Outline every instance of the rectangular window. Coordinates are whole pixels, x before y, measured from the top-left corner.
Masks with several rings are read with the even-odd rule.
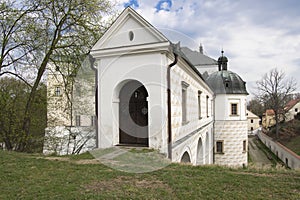
[[[243,142],[243,152],[246,152],[247,150],[247,144],[245,139]]]
[[[295,112],[298,112],[298,108],[295,108]]]
[[[217,141],[216,144],[216,153],[224,153],[223,150],[223,141]]]
[[[81,122],[80,115],[76,115],[75,118],[75,125],[77,126],[81,126]]]
[[[209,111],[208,106],[209,102],[208,104],[209,100],[209,96],[206,96],[206,114],[208,118],[209,116]]]
[[[198,118],[201,119],[202,118],[201,115],[201,93],[203,92],[199,91],[198,92]]]
[[[55,96],[60,96],[61,95],[61,91],[60,87],[57,86],[55,89]]]
[[[251,119],[251,123],[253,123],[253,119]]]
[[[190,84],[185,83],[187,82],[182,81],[182,122],[183,124],[187,123],[187,89],[189,85]]]
[[[96,116],[91,116],[91,126],[95,126],[96,122]]]
[[[233,103],[231,105],[231,115],[238,115],[238,110],[237,105],[239,104]]]

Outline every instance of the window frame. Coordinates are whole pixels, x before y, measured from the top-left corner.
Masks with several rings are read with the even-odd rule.
[[[238,103],[230,103],[230,115],[233,116],[239,116],[239,113],[238,110],[239,112],[238,107]],[[236,106],[236,110],[235,111],[237,112],[233,113],[233,108],[234,104]]]
[[[182,109],[182,125],[184,125],[188,123],[187,112],[188,114],[187,110],[188,111],[187,107],[188,91],[189,84],[183,81],[181,83],[182,89],[181,87],[182,95],[182,103],[181,101]]]
[[[215,153],[218,154],[224,154],[224,140],[217,140],[215,146],[216,144]],[[218,149],[219,145],[217,144],[221,144],[221,151],[219,151],[219,147]]]
[[[243,153],[247,152],[247,140],[243,140]]]
[[[81,116],[80,115],[76,115],[75,118],[75,126],[81,126]]]
[[[59,86],[55,86],[54,95],[56,97],[61,97],[62,96],[61,91],[61,87]]]
[[[198,101],[198,118],[199,120],[202,119],[201,111],[202,113],[201,106],[201,97],[202,91],[198,90],[198,97],[197,95]]]
[[[206,95],[206,114],[208,119],[209,117],[209,108],[208,110],[209,102],[209,97],[210,96]]]

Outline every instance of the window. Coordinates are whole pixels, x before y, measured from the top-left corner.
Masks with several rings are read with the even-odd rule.
[[[295,112],[298,112],[298,108],[295,108]]]
[[[81,122],[80,115],[76,115],[75,120],[76,127],[77,126],[81,126]]]
[[[243,152],[246,152],[247,150],[247,144],[245,139],[243,142]]]
[[[198,115],[199,119],[203,118],[201,116],[201,93],[203,92],[199,91],[198,92]]]
[[[253,129],[255,128],[251,127],[251,131],[255,130]]]
[[[96,116],[91,116],[91,126],[95,126],[96,122]]]
[[[187,123],[187,89],[189,85],[190,84],[185,83],[187,82],[182,82],[182,122],[183,124]]]
[[[223,141],[217,141],[216,144],[216,153],[224,153],[223,150]]]
[[[61,95],[61,91],[60,87],[57,86],[55,89],[55,96],[60,96]]]
[[[209,116],[209,112],[208,108],[209,96],[206,96],[206,112],[208,118]]]
[[[251,123],[253,123],[253,119],[251,119]]]
[[[231,106],[231,115],[238,115],[237,104],[236,103],[232,103]]]
[[[226,81],[225,83],[225,87],[228,88],[229,86],[229,81]]]

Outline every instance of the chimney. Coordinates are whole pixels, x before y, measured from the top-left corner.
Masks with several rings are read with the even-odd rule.
[[[201,43],[200,44],[199,51],[202,55],[203,53],[203,47]]]

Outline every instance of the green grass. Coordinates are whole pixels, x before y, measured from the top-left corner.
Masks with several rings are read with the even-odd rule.
[[[284,145],[294,152],[295,153],[299,155],[300,155],[300,136],[298,136],[294,138],[288,142],[287,141]]]
[[[270,149],[269,149],[259,138],[258,140],[254,140],[254,142],[259,149],[269,158],[272,163],[273,168],[274,166],[275,168],[277,164],[285,165],[284,164]]]
[[[135,174],[118,171],[101,164],[79,164],[76,162],[82,159],[86,160],[92,157],[88,154],[67,157],[70,161],[48,160],[44,157],[39,155],[0,151],[0,199],[186,199],[293,199],[300,199],[300,172],[291,170],[261,169],[248,168],[244,169],[236,169],[217,166],[195,166],[176,164],[172,164],[160,170],[152,172]]]

